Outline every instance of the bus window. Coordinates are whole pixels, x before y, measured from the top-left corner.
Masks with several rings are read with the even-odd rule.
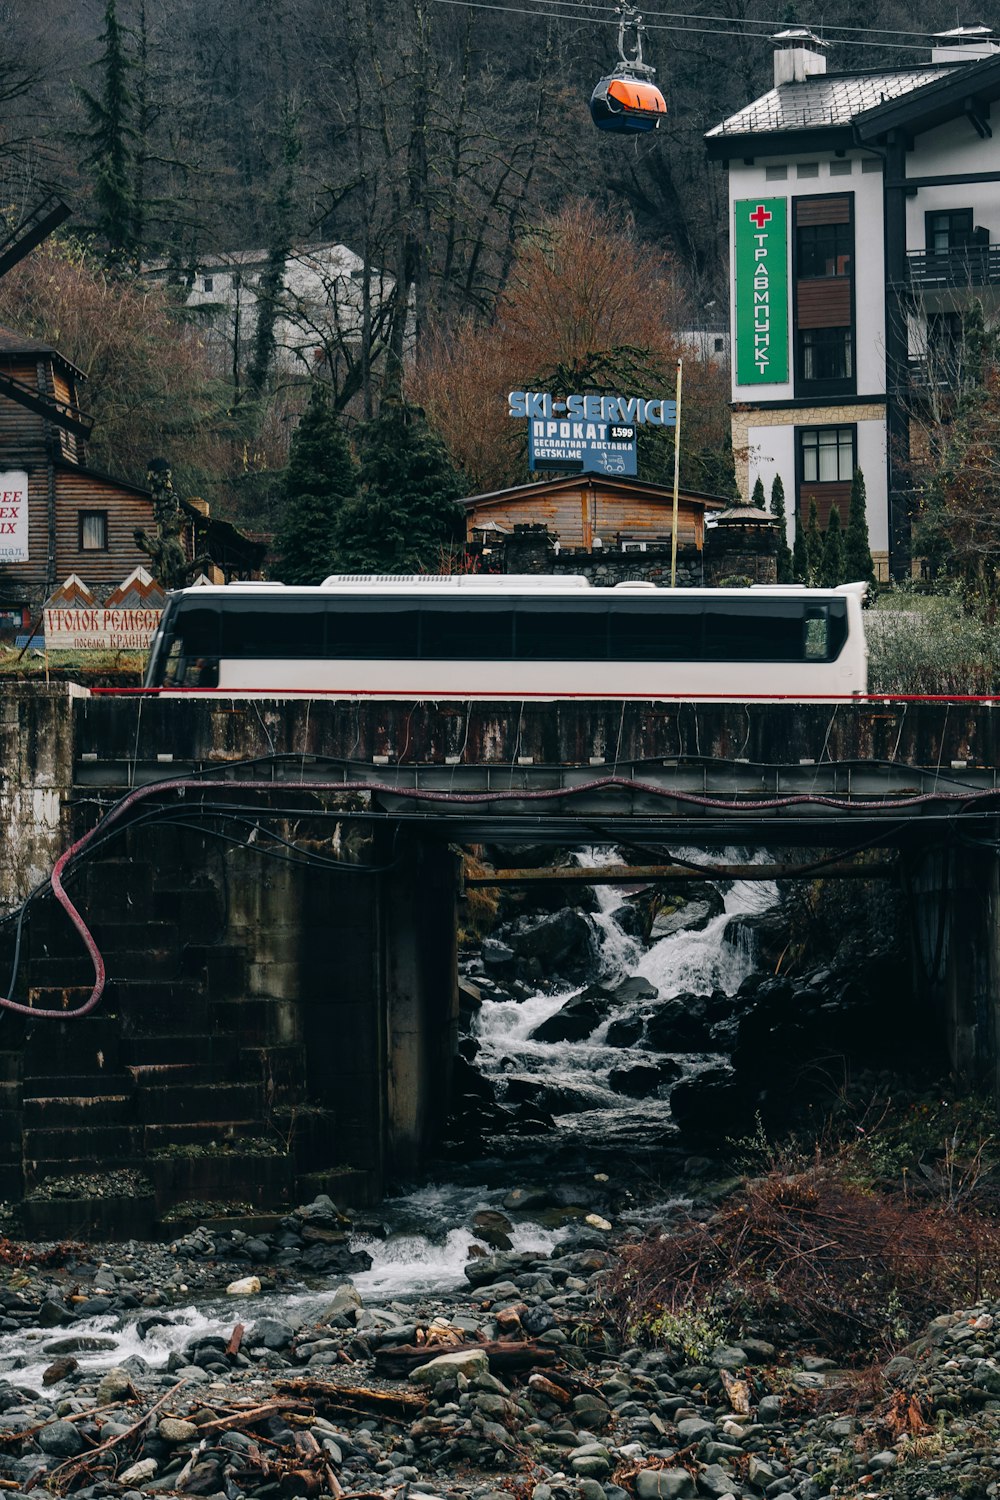
[[[801,661],[803,654],[802,625],[802,606],[798,600],[754,599],[750,601],[712,599],[706,603],[704,622],[704,658],[710,661]]]
[[[449,600],[424,603],[421,612],[420,655],[424,660],[511,660],[513,648],[513,611],[509,601],[484,599],[473,609]]]
[[[163,682],[169,686],[180,685],[184,679],[184,660],[182,656],[182,643],[176,636],[171,643],[163,671]]]
[[[700,660],[702,655],[702,606],[699,601],[615,601],[611,611],[609,633],[609,658],[620,661],[659,661]]]
[[[381,599],[377,601],[336,600],[327,606],[327,656],[339,659],[397,660],[413,660],[418,657],[420,612],[412,600]]]
[[[827,661],[829,654],[829,622],[827,608],[821,606],[807,608],[804,624],[804,656],[807,661]]]
[[[608,660],[608,607],[604,603],[589,606],[557,600],[518,600],[515,613],[515,658],[521,660]]]
[[[222,656],[226,658],[261,659],[316,659],[325,656],[326,601],[319,598],[298,599],[291,608],[285,598],[273,599],[237,599],[229,602],[222,621]]]

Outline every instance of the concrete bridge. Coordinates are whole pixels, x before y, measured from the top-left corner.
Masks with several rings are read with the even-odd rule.
[[[8,1015],[0,1055],[6,1126],[0,1137],[0,1193],[26,1193],[35,1228],[69,1233],[102,1228],[92,1203],[31,1197],[53,1176],[87,1173],[108,1160],[131,1163],[150,1185],[128,1208],[139,1226],[192,1197],[270,1205],[319,1187],[353,1201],[377,1196],[386,1178],[415,1169],[441,1127],[457,1027],[456,916],[461,870],[454,843],[674,843],[766,847],[811,878],[827,851],[848,867],[858,850],[880,849],[907,885],[915,921],[914,976],[935,998],[955,1071],[971,1080],[995,1080],[999,1007],[1000,710],[982,702],[706,703],[453,703],[149,698],[20,685],[5,687],[0,703],[0,899],[8,910],[25,899],[74,840],[90,839],[67,869],[67,885],[106,962],[107,982],[93,1008],[77,1020]],[[46,894],[32,902],[26,923],[0,928],[0,959],[20,959],[14,994],[36,1011],[67,1013],[92,1003],[96,968],[65,916]]]

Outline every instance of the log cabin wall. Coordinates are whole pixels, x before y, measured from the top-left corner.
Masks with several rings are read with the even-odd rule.
[[[512,534],[515,525],[542,524],[559,540],[561,549],[592,550],[597,537],[605,548],[615,548],[622,536],[641,540],[670,537],[672,522],[672,495],[651,487],[607,486],[596,477],[573,485],[529,485],[498,496],[476,497],[467,503],[467,529],[470,540],[474,528],[490,525]],[[703,547],[705,500],[680,494],[678,508],[678,542]]]
[[[28,476],[28,561],[5,563],[1,588],[5,602],[19,600],[36,610],[57,582],[76,572],[87,585],[98,590],[118,583],[147,558],[133,542],[135,529],[154,529],[151,499],[145,491],[83,467],[85,444],[78,434],[8,396],[0,395],[0,471],[25,471]],[[78,399],[76,371],[53,351],[32,347],[27,340],[25,351],[0,348],[0,371],[31,391],[76,411]],[[82,515],[94,517],[102,545],[95,545],[92,530],[84,547]]]

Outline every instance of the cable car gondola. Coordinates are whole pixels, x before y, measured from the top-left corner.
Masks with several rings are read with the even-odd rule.
[[[666,114],[666,104],[663,94],[653,81],[656,70],[642,59],[642,17],[633,5],[623,3],[618,7],[619,23],[619,64],[613,72],[599,81],[591,97],[590,109],[593,120],[598,129],[618,133],[648,132],[657,128]],[[635,27],[635,54],[631,57],[626,56],[625,45],[626,28]]]

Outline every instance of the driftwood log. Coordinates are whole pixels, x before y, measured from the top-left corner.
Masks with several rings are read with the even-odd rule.
[[[480,1352],[487,1356],[491,1373],[496,1375],[513,1374],[557,1363],[557,1351],[533,1341],[515,1342],[487,1341],[476,1343],[449,1344],[438,1346],[433,1344],[388,1346],[378,1350],[375,1355],[375,1374],[388,1378],[402,1378],[419,1365],[426,1363],[438,1356]]]
[[[392,1391],[360,1386],[352,1386],[302,1377],[298,1378],[275,1380],[274,1387],[292,1397],[310,1402],[317,1410],[354,1413],[365,1412],[391,1420],[412,1420],[421,1414],[427,1405],[427,1396],[421,1393],[405,1391]]]

